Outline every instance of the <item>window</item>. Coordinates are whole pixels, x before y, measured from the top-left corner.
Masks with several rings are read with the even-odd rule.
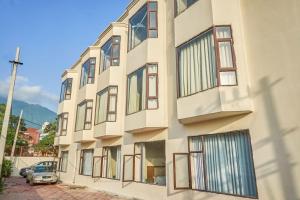
[[[186,43],[177,48],[178,65],[179,97],[187,96],[212,88],[219,86],[226,86],[237,85],[235,60],[233,47],[233,43],[230,26],[218,26],[212,28]]]
[[[62,101],[71,99],[72,85],[72,78],[69,78],[67,79],[63,82],[61,87],[60,102],[62,102]]]
[[[94,58],[89,58],[82,66],[81,76],[80,83],[80,87],[82,87],[86,85],[87,84],[92,84],[94,83],[95,73],[95,65],[96,59]]]
[[[59,171],[63,172],[67,172],[68,156],[68,151],[61,151],[61,155],[59,161]]]
[[[91,129],[92,121],[92,117],[93,101],[91,100],[85,100],[77,106],[76,122],[75,131],[86,130],[87,130]]]
[[[101,72],[104,71],[111,66],[118,66],[120,62],[120,45],[121,37],[119,36],[112,36],[101,48],[101,55],[100,53],[101,59]]]
[[[102,157],[102,177],[104,178],[115,179],[119,180],[120,179],[121,167],[121,146],[113,146],[111,147],[105,147],[103,148]]]
[[[176,6],[176,15],[178,15],[184,11],[194,3],[199,0],[176,0],[175,4]]]
[[[93,150],[91,149],[84,149],[86,150],[81,150],[80,160],[79,173],[81,175],[92,176],[93,160]]]
[[[165,164],[166,160],[165,155],[165,141],[156,141],[153,142],[136,143],[134,147],[134,155],[124,155],[124,159],[123,170],[124,172],[123,177],[123,181],[133,181],[151,184],[160,185],[166,185],[166,175]]]
[[[147,2],[135,15],[130,18],[129,23],[129,42],[128,46],[130,51],[132,49],[143,41],[148,38],[156,38],[158,37],[158,33],[157,12],[157,2]]]
[[[65,136],[67,133],[68,117],[68,113],[63,113],[59,115],[58,116],[58,121],[57,130],[57,134],[61,136]]]
[[[158,69],[157,64],[145,64],[147,65],[143,67],[134,72],[129,75],[128,76],[127,101],[127,114],[129,114],[137,112],[146,109],[157,109],[158,107]]]
[[[189,153],[173,153],[173,165],[175,174],[174,181],[174,189],[189,189],[228,194],[240,196],[253,197],[257,197],[256,181],[252,156],[252,151],[249,130],[242,130],[225,133],[200,136],[195,136],[189,137]]]
[[[96,103],[96,109],[95,124],[97,124],[108,121],[108,122],[112,122],[116,121],[117,105],[117,101],[118,87],[116,86],[110,86],[106,88],[98,93],[97,92]]]

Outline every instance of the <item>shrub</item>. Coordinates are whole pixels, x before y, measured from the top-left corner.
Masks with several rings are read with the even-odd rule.
[[[10,176],[12,172],[12,168],[13,166],[11,161],[9,160],[4,159],[2,167],[2,172],[1,170],[2,174],[1,172],[1,177],[8,177]]]

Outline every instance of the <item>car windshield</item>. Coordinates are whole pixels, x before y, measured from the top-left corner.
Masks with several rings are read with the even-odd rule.
[[[48,172],[54,172],[55,170],[54,171],[55,168],[51,166],[35,166],[34,171],[35,173]]]

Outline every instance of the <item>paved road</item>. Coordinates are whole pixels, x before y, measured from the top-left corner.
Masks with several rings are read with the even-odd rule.
[[[4,191],[0,196],[0,200],[84,200],[123,200],[119,197],[104,193],[105,192],[90,191],[86,189],[70,189],[70,187],[66,185],[59,184],[55,185],[39,185],[31,186],[25,182],[25,178],[16,177],[12,177],[5,180],[5,187]]]

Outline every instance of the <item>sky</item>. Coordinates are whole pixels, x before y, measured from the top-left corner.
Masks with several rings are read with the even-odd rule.
[[[23,101],[34,104],[39,104],[48,108],[56,112],[57,108],[61,84],[61,75],[65,69],[75,63],[81,54],[87,47],[95,42],[97,38],[111,22],[115,21],[122,15],[131,0],[0,0],[0,96],[7,97],[8,86],[12,68],[9,61],[15,58],[16,47],[19,46],[21,50],[20,59],[24,64],[18,68],[14,98]]]

